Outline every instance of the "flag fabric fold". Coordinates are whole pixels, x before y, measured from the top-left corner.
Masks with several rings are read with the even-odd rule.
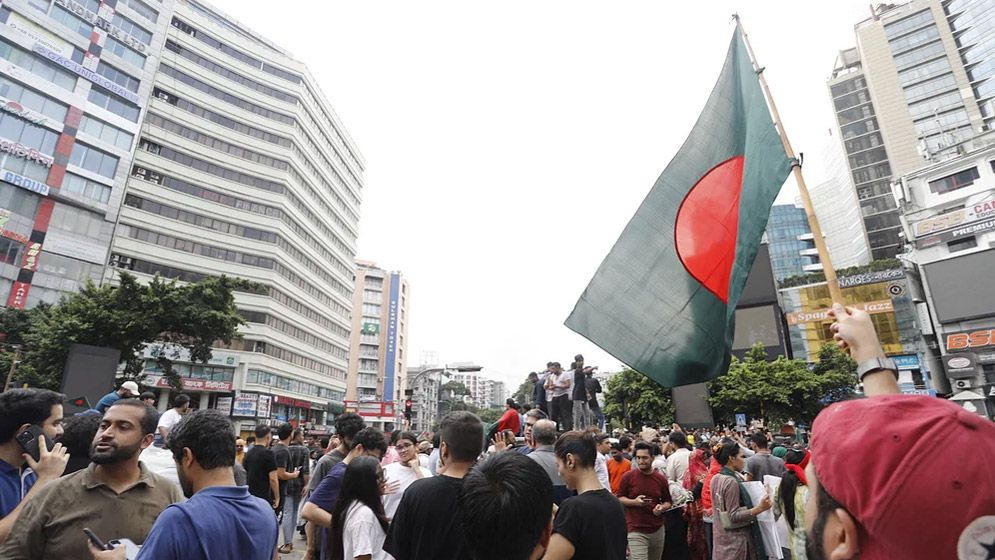
[[[734,312],[764,232],[771,207],[792,166],[776,130],[740,30],[737,25],[722,71],[696,124],[681,148],[664,170],[589,283],[565,324],[637,371],[668,387],[697,383],[718,377],[728,369],[734,330]]]

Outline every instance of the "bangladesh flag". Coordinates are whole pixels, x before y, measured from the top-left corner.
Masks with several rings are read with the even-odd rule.
[[[792,167],[776,130],[738,25],[720,75],[698,120],[683,146],[664,170],[579,299],[565,324],[642,374],[667,387],[691,384],[716,378],[727,371],[734,332],[734,312],[768,220],[770,208]]]

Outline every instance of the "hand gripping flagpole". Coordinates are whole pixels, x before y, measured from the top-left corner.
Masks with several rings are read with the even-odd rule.
[[[775,125],[783,144],[786,154],[793,164],[793,173],[798,186],[808,221],[823,268],[832,301],[840,304],[844,303],[835,270],[832,264],[818,220],[815,214],[811,199],[802,172],[802,167],[793,150],[763,74],[764,68],[759,66],[754,55],[749,39],[738,14],[733,15],[741,32],[754,68],[770,109]]]

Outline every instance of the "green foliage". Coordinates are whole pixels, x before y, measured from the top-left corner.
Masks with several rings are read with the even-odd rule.
[[[451,395],[456,396],[470,395],[470,390],[461,382],[452,380],[447,382],[440,387],[440,392],[449,392]]]
[[[483,409],[470,410],[477,415],[484,424],[488,424],[496,422],[500,419],[504,412],[503,410],[495,408],[487,408]]]
[[[897,259],[879,259],[865,265],[843,268],[836,271],[838,277],[844,277],[873,272],[902,268],[902,263]],[[823,271],[810,273],[788,277],[778,282],[778,288],[784,288],[807,285],[826,281]]]
[[[780,357],[768,362],[762,345],[758,344],[749,351],[743,360],[733,359],[728,373],[709,383],[710,401],[717,422],[732,424],[735,413],[743,413],[752,419],[761,419],[769,424],[778,424],[791,420],[808,423],[828,404],[849,398],[853,395],[857,382],[854,364],[845,353],[832,344],[822,345],[819,362],[810,368],[807,362]]]
[[[637,431],[644,425],[668,426],[673,422],[675,411],[670,390],[661,386],[651,379],[632,369],[627,368],[608,379],[603,410],[609,421],[617,421],[629,431]]]
[[[237,328],[244,323],[235,306],[233,291],[254,288],[256,283],[222,276],[182,285],[156,277],[147,284],[142,284],[132,275],[121,271],[119,286],[87,284],[80,292],[63,297],[58,305],[30,310],[29,325],[18,334],[24,345],[24,363],[18,366],[17,381],[35,386],[57,389],[61,383],[62,370],[72,344],[85,344],[118,349],[127,364],[124,374],[125,379],[138,379],[143,365],[139,353],[145,343],[186,346],[195,361],[207,362],[211,355],[211,347],[217,340],[227,344],[238,337]],[[167,352],[162,352],[157,359],[171,385],[179,389],[179,378],[172,369],[172,362]],[[20,324],[16,315],[5,313],[3,321]]]
[[[513,394],[512,397],[516,403],[524,406],[534,404],[533,401],[534,388],[536,383],[526,379]]]

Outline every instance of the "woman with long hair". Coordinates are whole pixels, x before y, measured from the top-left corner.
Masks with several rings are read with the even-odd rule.
[[[719,445],[716,459],[722,466],[718,474],[714,476],[711,482],[711,492],[713,503],[713,560],[762,560],[767,558],[757,519],[759,514],[771,508],[771,498],[766,495],[756,507],[744,485],[744,480],[741,474],[745,466],[745,455],[736,441],[727,438]]]
[[[625,560],[627,547],[627,526],[623,507],[616,497],[602,486],[594,469],[596,449],[594,437],[590,432],[570,431],[561,435],[555,443],[554,450],[558,473],[568,489],[577,491],[577,495],[564,500],[557,513],[553,526],[553,533],[543,560],[593,559],[604,560]]]
[[[789,529],[787,536],[788,544],[793,560],[806,560],[805,504],[808,498],[807,480],[805,474],[805,469],[809,461],[810,456],[809,452],[803,449],[793,449],[788,451],[784,458],[786,471],[774,496],[774,515],[778,518],[784,516]]]
[[[688,468],[681,483],[683,487],[694,495],[694,501],[688,503],[684,509],[684,516],[688,526],[687,538],[689,555],[690,560],[707,560],[709,556],[703,524],[703,510],[700,498],[703,488],[705,479],[709,472],[708,463],[710,457],[707,442],[694,451],[689,458]]]
[[[385,514],[381,498],[386,485],[386,481],[378,460],[368,456],[358,456],[351,461],[346,469],[339,494],[332,515],[331,541],[329,549],[333,560],[354,560],[358,558],[373,560],[392,560],[392,556],[383,550],[383,546],[389,522]]]

